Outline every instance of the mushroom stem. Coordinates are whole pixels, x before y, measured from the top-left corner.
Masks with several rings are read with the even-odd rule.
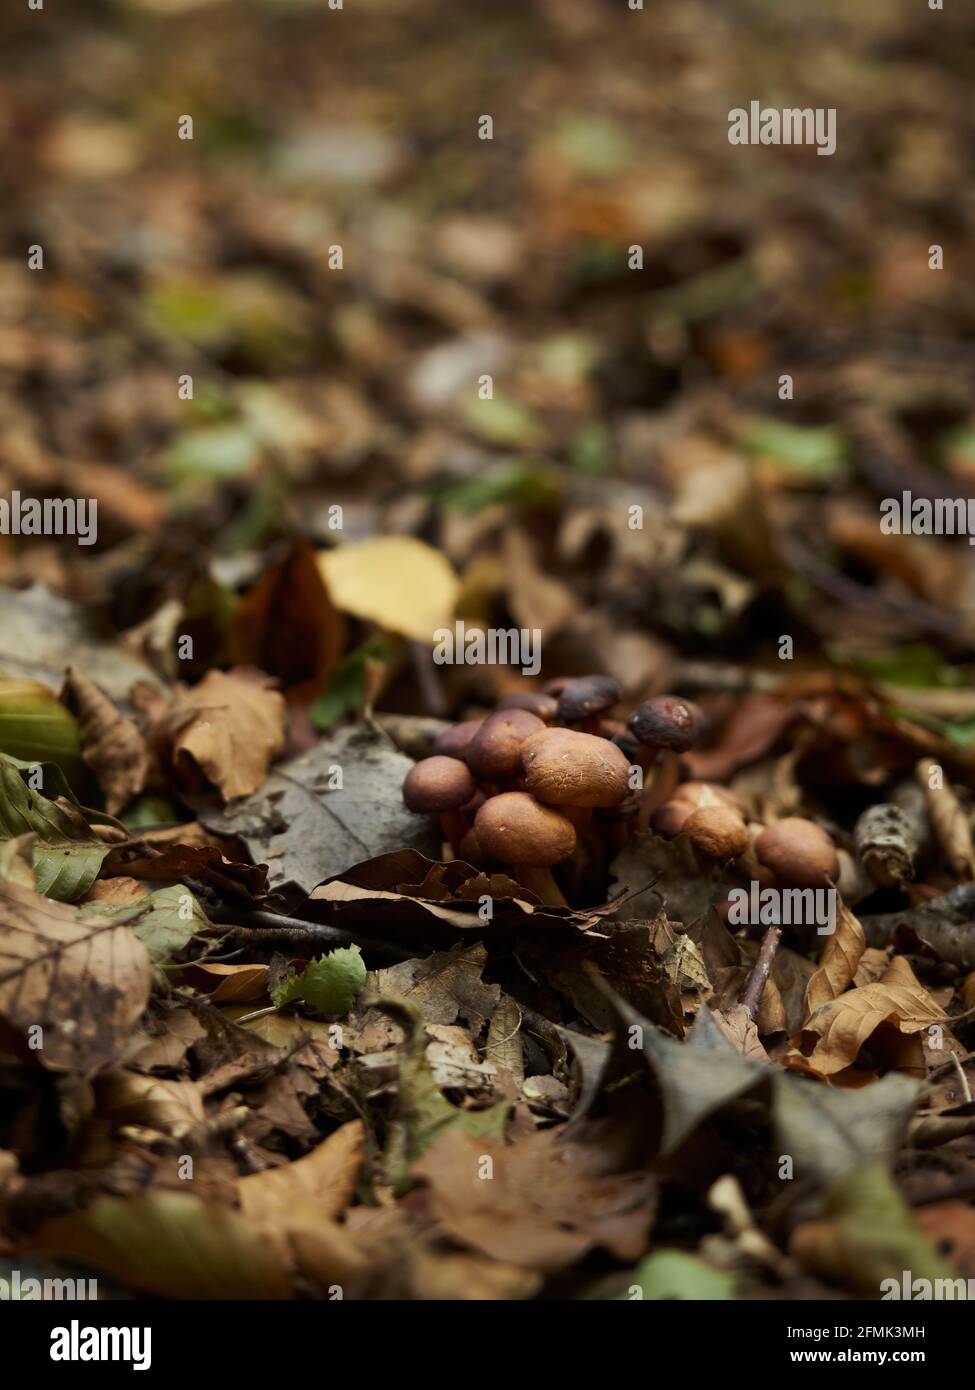
[[[680,757],[674,750],[665,749],[660,763],[653,778],[644,787],[637,822],[637,831],[643,833],[647,831],[651,815],[660,806],[669,801],[680,782]]]
[[[440,823],[442,834],[453,855],[458,856],[460,844],[470,827],[465,817],[457,810],[441,812]]]
[[[568,907],[568,903],[558,886],[549,868],[521,863],[513,865],[512,869],[519,884],[534,894],[542,902],[549,906]]]

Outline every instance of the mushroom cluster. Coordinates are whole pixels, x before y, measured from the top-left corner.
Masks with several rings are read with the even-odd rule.
[[[755,823],[742,799],[721,784],[682,779],[681,757],[699,741],[706,721],[698,706],[678,696],[662,695],[641,703],[625,722],[613,716],[622,696],[617,682],[604,675],[551,680],[541,690],[506,694],[488,717],[452,725],[436,739],[432,755],[416,763],[404,781],[404,798],[411,811],[439,816],[446,858],[457,857],[481,869],[503,866],[528,890],[550,906],[596,898],[605,886],[607,850],[617,851],[630,833],[648,830],[667,839],[686,837],[703,872],[727,867],[731,876],[783,887],[822,887],[836,882],[840,868],[836,849],[828,833],[812,821],[791,816],[768,826]]]
[[[446,856],[455,855],[477,867],[506,866],[523,886],[548,904],[566,905],[564,886],[571,883],[574,898],[603,885],[607,848],[618,845],[629,824],[638,822],[645,827],[655,807],[668,798],[679,780],[680,754],[694,743],[704,723],[700,712],[691,702],[665,695],[641,704],[626,724],[610,716],[622,697],[618,683],[608,676],[550,680],[541,690],[506,694],[487,718],[455,724],[439,736],[431,756],[416,763],[404,781],[404,799],[412,811],[439,816]],[[559,865],[562,886],[551,873]]]

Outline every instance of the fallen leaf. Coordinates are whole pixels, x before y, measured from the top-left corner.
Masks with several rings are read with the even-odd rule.
[[[318,883],[346,870],[349,865],[404,845],[431,849],[438,842],[430,820],[408,811],[402,800],[402,781],[412,765],[384,736],[367,726],[345,729],[318,744],[315,749],[272,770],[263,789],[222,815],[203,813],[203,825],[221,836],[239,836],[255,863],[268,862],[270,890],[290,889],[296,895],[309,893]]]
[[[881,979],[874,984],[858,987],[821,1006],[809,1017],[794,1043],[801,1051],[789,1055],[786,1064],[817,1075],[836,1079],[856,1062],[869,1042],[875,1065],[925,1075],[920,1032],[947,1017],[917,980],[905,957],[894,957]]]
[[[108,813],[114,816],[145,788],[151,762],[148,744],[135,724],[118,710],[109,697],[77,669],[69,666],[61,696],[62,701],[77,717],[82,754],[102,788]]]
[[[131,1031],[148,1002],[151,974],[148,951],[128,927],[113,917],[83,914],[8,883],[0,883],[0,1016],[16,1036],[25,1057],[50,1070],[90,1073],[114,1061],[123,1051]],[[40,1027],[40,1047],[30,1030]]]
[[[281,695],[274,690],[266,677],[243,669],[229,673],[213,670],[194,688],[177,690],[163,714],[159,733],[167,746],[175,772],[192,783],[200,771],[228,801],[255,792],[266,781],[269,765],[284,747],[285,704]]]
[[[339,609],[401,635],[431,645],[435,640],[434,632],[450,623],[461,584],[445,556],[425,543],[411,537],[385,536],[320,552],[318,561],[331,599]]]
[[[542,1272],[556,1272],[584,1256],[591,1248],[603,1247],[622,1261],[635,1259],[645,1247],[654,1209],[655,1181],[647,1172],[613,1173],[611,1155],[598,1142],[561,1138],[558,1129],[545,1130],[508,1145],[454,1131],[442,1136],[412,1170],[430,1188],[431,1209],[444,1231],[455,1240],[495,1259]]]
[[[352,1198],[362,1161],[365,1132],[362,1121],[354,1120],[340,1127],[310,1153],[301,1158],[273,1169],[242,1178],[238,1183],[241,1211],[256,1224],[277,1224],[287,1228],[291,1223],[291,1209],[295,1203],[304,1203],[317,1220],[326,1221],[340,1216]]]
[[[840,996],[853,981],[861,958],[866,948],[864,931],[858,920],[846,906],[841,903],[835,931],[827,937],[818,967],[807,983],[805,997],[805,1008],[807,1017],[822,1005]]]

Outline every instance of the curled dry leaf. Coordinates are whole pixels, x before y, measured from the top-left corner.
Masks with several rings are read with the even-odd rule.
[[[7,882],[0,884],[0,1017],[16,1037],[27,1058],[50,1070],[76,1070],[86,1075],[118,1059],[133,1028],[148,1002],[151,979],[149,955],[144,945],[118,917],[86,916]],[[28,1032],[38,1026],[43,1031],[39,1035]]]
[[[285,702],[267,677],[241,668],[230,673],[211,670],[195,688],[179,690],[163,714],[160,732],[169,749],[170,760],[178,775],[191,782],[198,781],[200,772],[228,800],[251,794],[264,784],[271,761],[284,749]]]
[[[866,947],[864,931],[858,920],[845,905],[841,905],[836,931],[827,937],[818,968],[808,981],[805,996],[805,1007],[807,1016],[811,1015],[816,1009],[841,995],[853,981],[861,958]]]
[[[967,815],[950,786],[943,784],[943,771],[932,758],[920,759],[916,769],[917,779],[924,791],[927,807],[937,840],[954,874],[967,880],[975,878],[975,852],[973,848],[971,829]]]
[[[243,1178],[237,1183],[241,1209],[256,1225],[289,1225],[289,1216],[297,1202],[308,1206],[322,1222],[340,1216],[352,1198],[362,1161],[365,1130],[361,1121],[355,1119],[339,1128],[310,1153],[294,1162]]]
[[[856,988],[823,1005],[810,1017],[794,1042],[802,1051],[789,1055],[786,1065],[834,1080],[861,1060],[861,1053],[869,1046],[871,1070],[894,1069],[924,1075],[923,1048],[918,1034],[931,1025],[945,1020],[947,1016],[918,981],[905,957],[895,957],[881,979],[873,984]],[[868,1071],[842,1078],[847,1082],[868,1079]]]
[[[61,696],[62,702],[75,714],[78,722],[83,758],[94,774],[105,796],[106,807],[110,815],[115,815],[144,789],[150,771],[151,757],[147,742],[133,721],[127,718],[95,683],[74,667],[69,666]]]

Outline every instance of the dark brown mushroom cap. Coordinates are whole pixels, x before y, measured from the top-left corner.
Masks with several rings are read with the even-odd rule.
[[[703,713],[695,704],[680,697],[669,695],[663,695],[640,704],[628,722],[628,727],[640,743],[683,753],[694,744],[701,733],[704,723]]]
[[[577,679],[564,687],[558,696],[558,718],[566,724],[580,723],[609,709],[620,700],[622,692],[619,683],[610,676],[592,675]]]
[[[510,709],[525,709],[547,724],[552,722],[558,715],[558,700],[553,696],[538,691],[509,692],[499,699],[496,707],[498,711]]]
[[[455,758],[463,758],[470,742],[481,726],[483,720],[468,720],[456,724],[445,730],[438,736],[433,745],[433,754],[440,754]]]
[[[578,677],[564,676],[560,676],[549,679],[542,685],[542,692],[553,696],[557,699],[560,695],[563,689],[573,682]]]
[[[405,777],[403,787],[404,802],[411,811],[422,813],[440,813],[457,809],[469,801],[477,789],[468,766],[458,759],[440,755],[435,755],[417,762]]]
[[[522,743],[533,734],[546,729],[544,722],[526,710],[513,709],[495,712],[485,720],[466,749],[465,760],[476,777],[490,780],[515,776],[521,771],[520,752]]]
[[[684,824],[694,809],[689,803],[675,800],[669,800],[658,807],[651,817],[651,827],[655,833],[669,840],[674,838],[682,831]]]
[[[695,848],[708,858],[717,861],[735,858],[748,848],[749,840],[747,827],[741,815],[731,806],[715,804],[693,810],[683,823],[681,831],[686,834]]]
[[[570,857],[576,846],[576,832],[572,823],[550,807],[542,805],[526,792],[507,792],[489,799],[480,809],[475,820],[474,830],[479,847],[485,855],[511,865],[523,864],[541,867],[550,867]]]
[[[804,818],[788,817],[766,828],[755,841],[755,855],[760,863],[775,873],[777,879],[786,884],[802,888],[825,887],[828,882],[835,882],[839,872],[839,862],[836,849],[830,836],[817,824]]]
[[[538,800],[548,804],[582,807],[612,807],[622,801],[628,794],[631,765],[616,745],[600,737],[566,729],[552,728],[535,734],[522,745],[521,760],[528,789]]]

